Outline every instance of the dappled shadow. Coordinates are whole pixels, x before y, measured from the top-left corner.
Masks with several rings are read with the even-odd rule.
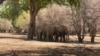
[[[9,36],[0,36],[0,39],[15,39],[27,41],[38,41],[40,40],[37,40],[36,36],[35,38],[34,36],[33,40],[27,40],[27,36],[25,35],[21,35],[17,36],[19,35],[13,35],[13,34]],[[100,44],[100,42],[95,41],[95,43],[91,43],[91,41],[86,41],[86,40],[82,42],[84,43],[80,43],[76,40],[71,40],[68,42],[59,42],[61,41],[55,43],[69,43],[82,44],[94,44],[92,45],[96,44]],[[54,41],[41,41],[39,42],[56,42]]]
[[[48,41],[42,41],[38,40],[35,38],[32,39],[34,40],[27,40],[26,36],[16,37],[6,37],[0,36],[0,39],[16,39],[26,41],[33,41],[46,42],[50,42],[54,43],[52,42],[57,43],[64,43],[77,44],[91,44],[95,45],[96,44],[100,44],[100,42],[96,42],[95,40],[95,43],[91,43],[90,41],[83,41],[83,43],[79,43],[78,41],[73,40],[69,42],[60,42]]]
[[[0,39],[14,39],[26,41],[38,41],[40,40],[37,40],[37,37],[34,37],[33,40],[27,40],[27,35],[18,35],[15,33],[7,33],[9,34],[5,34],[1,35],[3,34],[0,35]],[[55,43],[69,43],[74,44],[72,43],[79,44],[94,44],[92,45],[96,44],[100,44],[100,40],[98,43],[95,39],[95,43],[91,43],[91,41],[85,40],[84,39],[83,43],[79,43],[78,40],[71,40],[70,38],[69,42],[59,42],[61,41]],[[54,41],[40,41],[41,42],[56,42]]]
[[[16,39],[23,40],[27,40],[25,36],[15,37],[17,36],[0,36],[0,39]]]
[[[86,41],[86,40],[81,43],[80,43],[76,40],[69,40],[71,41],[61,42],[60,41],[56,42],[57,43],[64,43],[77,44],[94,44],[92,45],[96,44],[100,44],[100,42],[95,41],[94,43],[91,43],[91,41]],[[55,41],[46,41],[34,39],[34,40],[42,42],[54,42],[55,43]]]
[[[27,33],[12,33],[12,35],[27,35]]]
[[[75,40],[71,40],[71,41],[67,43],[72,43],[83,44],[94,44],[92,45],[96,44],[100,44],[100,42],[95,41],[94,43],[91,43],[91,41],[86,41],[86,40],[81,43],[79,43],[79,42]]]
[[[62,47],[52,48],[40,48],[37,50],[22,50],[18,51],[14,50],[8,50],[6,53],[0,54],[0,56],[2,55],[3,56],[100,56],[100,49],[84,48],[82,47],[72,47],[60,46]]]

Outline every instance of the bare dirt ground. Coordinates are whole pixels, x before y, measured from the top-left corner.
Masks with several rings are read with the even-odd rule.
[[[82,54],[86,56],[100,56],[100,38],[99,36],[95,38],[95,41],[97,41],[93,44],[90,43],[90,37],[88,36],[85,37],[84,42],[85,43],[77,43],[77,37],[75,36],[70,36],[70,43],[54,42],[44,42],[44,41],[30,40],[32,41],[26,40],[26,37],[28,36],[24,35],[20,35],[5,33],[7,34],[3,33],[0,33],[0,56],[70,56],[68,55],[72,56],[70,55],[75,56],[82,56]]]

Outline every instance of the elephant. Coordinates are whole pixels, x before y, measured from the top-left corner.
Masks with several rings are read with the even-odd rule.
[[[44,38],[44,40],[49,41],[53,41],[53,38],[54,30],[51,24],[45,24],[42,29],[42,33]]]
[[[42,25],[37,27],[37,32],[36,30],[37,34],[36,32],[37,36],[38,41],[39,40],[48,41],[57,41],[55,42],[60,41],[64,41],[65,43],[66,39],[68,41],[69,36],[69,32],[66,26],[60,25],[56,25],[48,24],[44,24]]]
[[[36,31],[35,35],[37,36],[37,40],[42,40],[42,34],[41,36],[42,32],[42,28],[39,24],[39,26],[36,25]]]
[[[58,25],[54,26],[54,32],[55,40],[56,42],[60,40],[60,41],[65,42],[67,40],[68,42],[69,38],[69,32],[66,26],[61,25]]]
[[[37,28],[37,35],[39,40],[49,41],[53,41],[53,36],[54,30],[51,24],[43,24],[43,25]]]

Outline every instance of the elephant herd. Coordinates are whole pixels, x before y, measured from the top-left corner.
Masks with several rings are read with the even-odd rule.
[[[37,31],[36,35],[37,33],[37,39],[41,41],[52,41],[59,42],[57,41],[64,42],[68,42],[69,40],[69,32],[67,27],[63,25],[55,25],[45,24],[41,26],[39,26],[35,29],[37,29],[36,33]]]

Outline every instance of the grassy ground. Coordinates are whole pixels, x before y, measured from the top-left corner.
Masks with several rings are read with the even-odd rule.
[[[85,37],[84,42],[85,43],[77,43],[77,37],[75,36],[70,36],[70,43],[53,42],[46,42],[33,40],[31,41],[26,40],[26,35],[22,35],[10,34],[6,33],[8,34],[0,33],[0,56],[83,56],[81,55],[86,56],[100,56],[100,38],[98,37],[95,38],[95,41],[97,41],[93,44],[90,43],[90,37],[88,36]]]

